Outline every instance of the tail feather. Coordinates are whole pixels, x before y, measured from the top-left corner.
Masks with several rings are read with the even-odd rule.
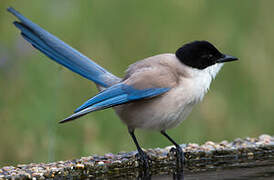
[[[104,87],[108,87],[119,82],[121,79],[112,74],[88,58],[59,39],[28,19],[26,18],[14,9],[10,7],[8,10],[22,22],[14,22],[16,27],[21,30],[21,35],[37,49],[58,63],[88,79],[91,80],[100,86]]]

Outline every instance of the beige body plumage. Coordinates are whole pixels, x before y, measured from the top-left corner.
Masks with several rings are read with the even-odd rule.
[[[126,75],[123,81],[125,84],[132,85],[138,89],[157,87],[172,87],[172,89],[164,94],[159,96],[113,107],[123,122],[131,129],[139,128],[144,129],[151,129],[160,131],[172,128],[176,126],[189,115],[194,105],[201,101],[209,88],[211,82],[221,68],[223,64],[216,64],[207,68],[202,70],[194,69],[181,63],[175,55],[176,54],[162,54],[150,57],[133,64],[128,68]]]

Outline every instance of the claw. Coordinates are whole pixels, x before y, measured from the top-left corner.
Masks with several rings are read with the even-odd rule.
[[[149,169],[149,160],[150,160],[148,155],[144,153],[137,153],[136,156],[137,159],[140,164],[140,167],[141,165],[143,169]]]
[[[172,147],[174,148],[171,148],[170,153],[175,155],[176,159],[176,161],[177,167],[181,169],[182,168],[183,168],[185,160],[184,162],[184,154],[180,146],[176,146],[176,148]]]

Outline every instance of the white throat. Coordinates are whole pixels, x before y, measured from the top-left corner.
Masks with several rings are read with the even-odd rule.
[[[191,88],[192,92],[195,98],[194,102],[195,101],[197,102],[202,100],[204,96],[207,92],[213,79],[214,79],[220,70],[223,65],[223,63],[219,63],[206,68],[202,70],[196,69],[197,68],[192,68],[188,71],[191,77]]]
[[[217,63],[213,65],[209,67],[208,67],[201,71],[206,71],[207,73],[211,75],[212,79],[214,79],[222,67],[223,65],[223,63]]]

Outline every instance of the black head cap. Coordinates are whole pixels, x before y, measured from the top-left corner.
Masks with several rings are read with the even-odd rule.
[[[212,44],[207,41],[193,41],[195,42],[191,42],[184,45],[176,51],[176,57],[183,63],[191,67],[199,69],[203,69],[215,64],[219,62],[223,62],[237,60],[237,58],[230,56],[225,55],[218,51]]]

